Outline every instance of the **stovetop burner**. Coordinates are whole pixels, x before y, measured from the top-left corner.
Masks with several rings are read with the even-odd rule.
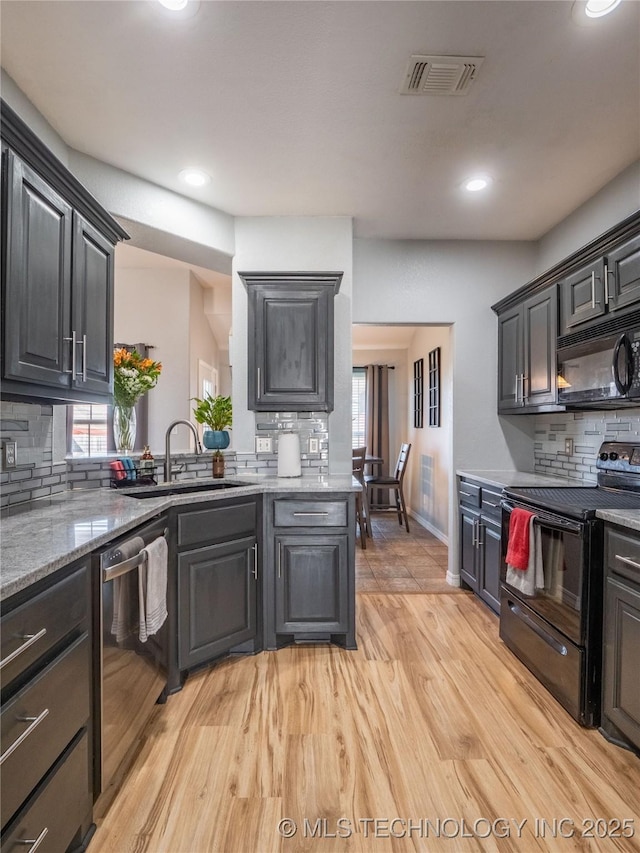
[[[593,517],[597,509],[621,509],[640,510],[640,494],[634,492],[617,489],[602,488],[597,486],[569,487],[548,488],[526,487],[505,489],[505,494],[509,498],[578,518],[586,518]]]

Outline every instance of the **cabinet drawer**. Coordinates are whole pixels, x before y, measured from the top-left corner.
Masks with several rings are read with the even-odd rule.
[[[481,488],[481,508],[482,514],[499,520],[501,517],[501,506],[502,492],[483,487]]]
[[[332,501],[276,499],[274,503],[274,527],[300,527],[335,526],[343,527],[348,525],[347,501],[343,500]]]
[[[3,615],[1,625],[0,655],[3,687],[9,685],[12,680],[26,669],[75,628],[81,631],[86,630],[88,591],[88,570],[83,566],[71,575],[17,608]]]
[[[475,508],[479,508],[481,504],[481,489],[480,485],[475,484],[469,481],[461,480],[459,486],[459,499],[461,505],[470,506]]]
[[[85,633],[3,706],[0,718],[0,748],[2,756],[1,795],[0,810],[3,827],[19,807],[80,729],[86,725],[90,712],[90,643]]]
[[[86,729],[58,763],[55,769],[3,834],[2,843],[2,853],[25,853],[34,846],[33,842],[42,835],[42,841],[38,848],[38,853],[58,853],[67,849],[78,830],[91,813],[91,796],[89,774],[88,738]]]
[[[606,541],[607,569],[611,572],[629,579],[640,584],[640,539],[614,530],[607,530]]]
[[[256,503],[253,501],[232,506],[213,507],[181,513],[178,517],[178,547],[193,547],[199,544],[209,544],[216,540],[222,541],[236,538],[240,536],[254,533],[256,528]]]

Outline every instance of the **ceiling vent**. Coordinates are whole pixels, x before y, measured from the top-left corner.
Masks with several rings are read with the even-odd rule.
[[[479,69],[485,57],[436,56],[412,55],[409,61],[403,82],[400,89],[400,94],[417,95],[466,95]]]

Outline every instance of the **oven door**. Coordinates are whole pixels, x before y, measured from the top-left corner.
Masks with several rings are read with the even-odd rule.
[[[534,507],[503,500],[502,524],[503,528],[502,545],[505,558],[509,534],[510,516],[516,505],[535,513],[541,539],[541,548],[544,579],[544,588],[536,589],[532,596],[525,595],[507,582],[506,564],[503,559],[501,579],[505,589],[512,595],[526,603],[527,607],[580,647],[584,645],[586,626],[582,616],[586,611],[587,586],[586,581],[588,550],[585,524],[540,510]]]

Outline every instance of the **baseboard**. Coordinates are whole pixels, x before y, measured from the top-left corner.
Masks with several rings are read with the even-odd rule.
[[[449,585],[456,587],[461,587],[461,582],[460,575],[452,573],[447,570],[446,576],[446,580]]]
[[[447,546],[449,545],[448,537],[440,530],[434,527],[429,521],[412,510],[408,508],[407,512],[409,516],[438,539],[442,543]]]

